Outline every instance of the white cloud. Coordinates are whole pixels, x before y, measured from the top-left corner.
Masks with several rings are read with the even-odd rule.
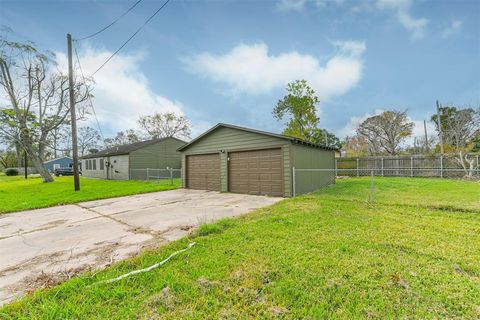
[[[339,137],[342,139],[348,136],[353,136],[356,134],[356,130],[359,125],[368,118],[373,116],[378,115],[385,111],[385,110],[381,109],[377,109],[372,112],[369,112],[359,116],[352,116],[349,120],[347,124],[341,129],[338,132]]]
[[[448,26],[442,31],[441,36],[441,37],[445,39],[455,35],[459,33],[460,32],[462,28],[463,22],[459,20],[453,20],[449,26]]]
[[[424,38],[425,34],[425,30],[428,24],[429,20],[425,18],[414,18],[410,13],[410,8],[412,4],[412,0],[376,0],[376,4],[379,9],[386,10],[384,9],[396,11],[397,21],[406,29],[411,32],[412,39],[420,39]]]
[[[280,0],[277,5],[278,8],[284,11],[301,11],[303,10],[305,6],[306,0]]]
[[[225,54],[216,55],[209,53],[204,53],[191,57],[183,59],[188,71],[202,76],[214,82],[226,84],[228,93],[239,94],[243,93],[252,94],[267,93],[274,89],[285,87],[287,83],[298,79],[306,79],[323,100],[333,96],[342,95],[357,85],[361,78],[363,66],[362,55],[366,48],[365,42],[348,41],[334,43],[339,49],[337,53],[322,65],[315,57],[294,51],[275,55],[269,54],[267,45],[263,43],[249,45],[245,44],[240,44]]]
[[[152,91],[147,79],[140,69],[139,64],[143,58],[143,54],[129,55],[121,54],[116,56],[95,75],[94,95],[93,101],[98,119],[101,124],[102,130],[114,132],[137,127],[136,121],[140,115],[151,114],[155,112],[174,112],[182,115],[182,106],[180,102],[171,100]],[[78,53],[85,76],[92,74],[112,53],[105,50],[96,51],[88,47]],[[66,56],[62,53],[57,53],[59,65],[66,65]],[[96,127],[94,120],[90,118],[89,125]]]
[[[308,3],[312,3],[318,7],[324,7],[329,3],[333,3],[337,5],[340,5],[344,3],[344,0],[281,0],[277,2],[277,8],[283,11],[295,11],[299,12],[303,11]]]

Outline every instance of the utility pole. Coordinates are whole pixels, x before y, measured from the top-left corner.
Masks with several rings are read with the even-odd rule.
[[[443,138],[441,122],[440,113],[440,105],[437,99],[436,103],[437,113],[437,118],[439,134],[440,144],[441,150],[441,154],[443,157],[444,151]]]
[[[78,158],[77,135],[76,120],[75,103],[74,92],[73,69],[72,44],[72,39],[71,34],[67,34],[68,60],[69,82],[69,95],[71,118],[72,142],[73,173],[74,175],[74,190],[79,192],[80,188],[80,183],[78,165]]]
[[[424,126],[425,142],[425,151],[427,152],[429,151],[428,138],[427,131],[426,122],[424,119]]]

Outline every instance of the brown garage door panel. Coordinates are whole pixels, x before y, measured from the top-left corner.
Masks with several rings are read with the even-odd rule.
[[[262,150],[235,152],[229,153],[229,191],[233,192],[260,195],[283,196],[283,161],[281,149],[270,149],[266,150]]]
[[[187,188],[205,190],[220,191],[220,158],[218,154],[207,154],[203,155],[193,155],[187,156]]]

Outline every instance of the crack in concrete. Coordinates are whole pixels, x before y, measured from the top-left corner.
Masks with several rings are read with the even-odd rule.
[[[80,204],[73,204],[76,206],[98,215],[102,217],[106,218],[123,225],[128,227],[130,229],[126,230],[137,234],[143,234],[154,235],[154,231],[150,229],[141,227],[133,226],[119,219],[115,219],[115,218],[109,215],[104,214],[98,211],[88,207],[85,207]]]

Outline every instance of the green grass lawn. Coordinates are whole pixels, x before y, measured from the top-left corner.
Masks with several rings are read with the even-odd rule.
[[[73,177],[56,177],[54,182],[50,183],[43,183],[42,179],[35,177],[29,177],[26,181],[22,176],[8,177],[4,175],[0,175],[0,214],[9,212],[47,207],[64,204],[76,203],[84,201],[129,195],[156,191],[160,191],[174,189],[180,187],[180,179],[174,179],[174,186],[170,185],[170,181],[165,179],[160,182],[132,181],[119,181],[81,178],[81,189],[78,193],[73,191]]]
[[[335,185],[316,193],[286,200],[237,219],[222,220],[214,224],[201,226],[196,235],[114,265],[96,274],[84,274],[56,287],[38,292],[0,309],[0,318],[11,319],[180,319],[311,318],[337,318],[344,319],[367,318],[385,319],[408,318],[451,318],[480,319],[480,183],[416,178],[376,178],[376,204],[372,207],[367,202],[371,182],[366,178],[339,180]],[[175,257],[160,268],[113,283],[88,286],[95,282],[148,266],[165,258],[173,252],[186,246],[190,241],[197,241],[197,246]]]

